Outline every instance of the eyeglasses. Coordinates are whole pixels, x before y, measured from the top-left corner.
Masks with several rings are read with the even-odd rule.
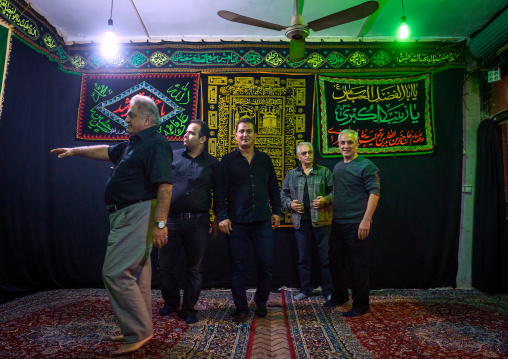
[[[307,155],[312,156],[313,154],[313,150],[308,150],[310,151],[304,151],[300,152],[300,155],[305,157]]]

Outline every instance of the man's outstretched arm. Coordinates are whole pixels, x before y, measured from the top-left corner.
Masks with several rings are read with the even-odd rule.
[[[98,160],[109,161],[110,159],[108,153],[108,147],[110,146],[104,145],[98,145],[94,146],[87,146],[68,148],[59,148],[53,149],[49,152],[58,155],[58,158],[77,156]]]

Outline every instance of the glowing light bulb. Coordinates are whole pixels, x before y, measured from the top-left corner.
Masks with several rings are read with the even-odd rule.
[[[406,17],[404,16],[402,16],[401,20],[401,24],[399,30],[399,37],[400,39],[404,39],[408,37],[409,33],[409,29],[406,23]]]
[[[105,58],[111,59],[117,56],[118,50],[118,43],[116,35],[114,31],[113,20],[109,18],[108,23],[108,28],[103,37],[102,44],[102,53]]]

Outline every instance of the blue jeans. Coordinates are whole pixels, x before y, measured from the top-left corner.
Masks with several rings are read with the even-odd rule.
[[[366,313],[369,308],[370,280],[369,279],[369,252],[371,233],[363,240],[358,239],[358,235],[359,223],[353,224],[342,224],[332,223],[329,248],[330,266],[334,291],[331,299],[337,303],[342,303],[348,301],[348,288],[346,276],[347,271],[351,279],[350,287],[352,291],[353,309],[360,313]]]
[[[205,253],[206,243],[210,225],[209,220],[209,215],[204,215],[200,217],[188,219],[181,219],[169,216],[167,224],[168,228],[168,243],[158,250],[158,268],[161,280],[161,291],[165,304],[170,310],[175,311],[180,307],[180,294],[176,272],[176,268],[180,251],[183,247],[186,261],[186,281],[181,309],[181,314],[185,316],[196,315],[198,310],[193,309],[198,300],[202,286],[203,278],[203,262]]]
[[[244,272],[248,247],[249,243],[252,244],[257,270],[257,288],[254,300],[257,306],[265,305],[269,295],[270,291],[272,277],[273,257],[273,241],[271,220],[257,222],[243,223],[232,222],[233,229],[228,237],[228,247],[231,266],[231,285],[233,298],[237,312],[249,313],[249,309],[246,294],[246,288]]]
[[[328,240],[331,226],[313,227],[311,220],[302,220],[299,229],[295,229],[295,235],[297,243],[299,258],[298,264],[301,288],[300,292],[307,296],[311,296],[313,291],[311,280],[311,265],[313,244],[315,243],[320,258],[321,278],[322,293],[325,298],[331,294],[332,285],[329,267],[328,250]]]

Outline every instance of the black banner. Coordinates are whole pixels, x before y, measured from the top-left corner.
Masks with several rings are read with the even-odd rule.
[[[89,75],[82,75],[81,97],[79,109],[76,138],[88,140],[124,140],[129,137],[124,119],[129,108],[130,98],[135,95],[139,94],[151,97],[158,106],[160,113],[160,123],[159,132],[165,136],[171,141],[181,141],[186,127],[189,121],[196,118],[199,74],[154,74],[132,75]]]

